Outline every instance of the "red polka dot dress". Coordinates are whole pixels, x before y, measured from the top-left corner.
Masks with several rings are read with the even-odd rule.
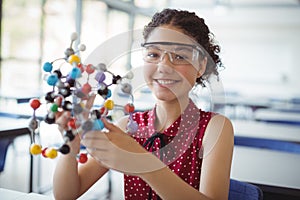
[[[180,117],[169,127],[162,133],[158,133],[154,128],[155,116],[155,107],[149,111],[134,113],[133,118],[139,125],[138,131],[132,135],[133,138],[147,149],[147,150],[155,155],[168,166],[171,170],[194,188],[199,189],[201,167],[202,161],[202,151],[201,149],[203,136],[207,125],[212,116],[212,112],[206,112],[198,109],[192,101],[190,100],[189,104]],[[140,178],[136,176],[126,175],[125,173],[124,178],[124,191],[125,199],[132,200],[137,200],[160,199],[160,198],[150,186]]]

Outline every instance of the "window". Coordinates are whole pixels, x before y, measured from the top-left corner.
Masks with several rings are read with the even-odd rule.
[[[86,51],[81,53],[83,61],[101,44],[106,41],[123,34],[134,29],[141,28],[145,25],[149,18],[144,13],[140,12],[138,7],[134,6],[134,2],[125,1],[121,1],[114,6],[100,0],[87,0],[83,1],[65,0],[53,0],[49,1],[45,0],[7,0],[2,2],[2,13],[1,46],[0,85],[1,97],[9,97],[16,98],[40,96],[49,90],[49,88],[43,79],[44,74],[42,70],[42,65],[46,62],[51,62],[58,58],[64,57],[64,51],[70,46],[70,34],[76,31],[80,34],[80,42],[87,46]],[[116,71],[123,76],[132,66],[131,62],[133,62],[132,55],[128,54],[118,55],[113,59],[106,62],[112,71]],[[131,38],[126,38],[119,44],[115,45],[115,49],[108,49],[108,51],[113,51],[119,47],[127,44],[131,46]]]
[[[41,35],[41,17],[42,13],[41,8],[41,1],[35,0],[8,0],[3,2],[2,9],[3,13],[2,18],[1,41],[1,56],[2,60],[1,65],[1,95],[13,96],[17,95],[20,96],[27,95],[24,93],[32,93],[39,90],[40,77],[39,74],[39,60],[41,56],[41,45],[40,41]]]

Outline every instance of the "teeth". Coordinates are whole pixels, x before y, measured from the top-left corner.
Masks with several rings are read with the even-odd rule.
[[[158,83],[163,85],[172,84],[176,82],[177,81],[171,80],[157,80]]]

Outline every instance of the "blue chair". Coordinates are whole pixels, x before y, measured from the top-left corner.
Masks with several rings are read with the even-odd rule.
[[[2,139],[1,137],[0,142],[0,174],[4,169],[5,163],[7,151],[9,146],[12,142],[12,139],[8,138]]]
[[[262,200],[263,198],[263,193],[261,189],[259,187],[252,184],[241,181],[235,180],[236,179],[231,179],[230,182],[230,187],[228,200]]]
[[[246,146],[260,148],[268,149],[286,152],[298,154],[300,154],[300,144],[293,142],[270,139],[260,138],[255,138],[239,136],[235,136],[234,139],[234,144],[237,145],[242,146]]]

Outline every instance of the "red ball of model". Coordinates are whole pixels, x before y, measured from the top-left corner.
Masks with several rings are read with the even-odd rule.
[[[30,102],[30,106],[35,110],[39,108],[41,104],[39,99],[34,98],[36,99],[31,99]]]
[[[48,148],[47,147],[43,149],[41,153],[43,157],[47,158],[46,153],[46,152]]]
[[[130,113],[134,112],[135,107],[134,106],[133,104],[129,103],[125,105],[124,109],[126,113]]]
[[[75,118],[71,118],[68,122],[68,126],[73,129],[77,129],[78,128],[76,123],[76,119]]]
[[[94,69],[92,64],[88,64],[86,67],[86,71],[89,75],[90,74],[94,73],[95,69]]]
[[[87,162],[88,158],[87,154],[83,153],[80,153],[79,156],[78,161],[79,163],[83,163]]]

